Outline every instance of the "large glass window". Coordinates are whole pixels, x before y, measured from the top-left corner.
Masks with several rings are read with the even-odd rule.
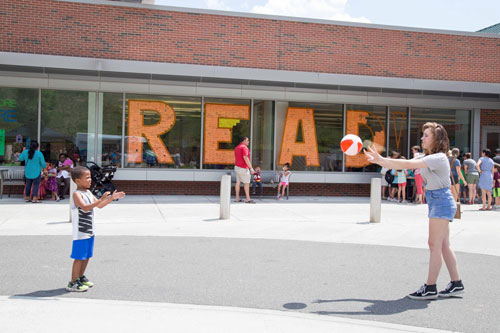
[[[38,89],[32,89],[6,88],[0,88],[0,165],[19,165],[19,156],[25,146],[29,146],[30,142],[37,139],[38,109]]]
[[[98,119],[100,119],[99,133],[98,140],[98,164],[107,165],[121,166],[122,140],[122,132],[123,102],[123,94],[117,93],[99,93],[99,112]]]
[[[297,102],[291,102],[280,107],[281,112],[279,113],[281,117],[282,131],[278,148],[277,164],[280,166],[287,162],[291,164],[291,170],[308,171],[342,171],[342,152],[340,149],[340,143],[342,136],[342,128],[343,106],[340,104],[328,104]]]
[[[396,151],[408,159],[414,158],[408,154],[408,109],[403,107],[389,107],[389,125],[388,129],[389,135],[389,152]]]
[[[359,136],[363,142],[364,147],[374,146],[381,153],[385,152],[386,142],[386,107],[382,106],[356,105],[346,105],[346,134],[354,134]],[[364,154],[360,154],[353,156],[346,156],[345,161],[345,171],[360,172],[374,172],[378,171],[379,167],[368,162]]]
[[[431,109],[417,108],[412,108],[411,111],[410,136],[410,145],[421,145],[422,127],[426,122],[435,122],[444,126],[448,134],[451,148],[456,147],[460,149],[461,153],[467,152],[471,152],[470,141],[471,143],[471,112],[468,110]]]
[[[126,112],[125,116],[126,122],[125,167],[198,168],[200,163],[201,105],[201,98],[126,94]]]
[[[203,164],[203,168],[208,169],[232,169],[234,166],[234,149],[240,142],[240,138],[244,136],[250,137],[250,100],[239,100],[210,98],[206,98],[204,106],[204,123]]]
[[[274,101],[265,101],[255,100],[253,108],[253,117],[252,150],[252,165],[255,167],[260,166],[262,170],[273,170],[274,138]]]
[[[58,160],[59,153],[66,153],[73,161],[77,165],[85,163],[87,161],[95,161],[95,135],[96,121],[95,117],[96,103],[96,92],[72,91],[50,90],[42,90],[41,131],[41,150],[44,154],[47,161],[54,160]]]

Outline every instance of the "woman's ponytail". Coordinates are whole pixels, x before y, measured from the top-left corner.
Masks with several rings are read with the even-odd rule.
[[[36,150],[38,149],[39,145],[37,141],[35,139],[33,142],[32,140],[29,150],[28,155],[28,159],[32,159]]]

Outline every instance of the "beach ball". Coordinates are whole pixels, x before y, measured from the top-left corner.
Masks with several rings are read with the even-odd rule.
[[[340,145],[343,152],[347,155],[353,156],[359,153],[361,150],[363,146],[361,139],[357,136],[352,134],[348,134],[342,138]]]

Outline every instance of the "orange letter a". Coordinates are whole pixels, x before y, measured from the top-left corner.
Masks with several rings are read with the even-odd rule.
[[[304,156],[306,161],[306,166],[320,166],[317,146],[317,142],[314,118],[314,113],[313,109],[305,108],[300,108],[288,107],[284,128],[283,137],[281,145],[280,155],[278,163],[282,165],[288,162],[291,164],[293,160],[293,156]],[[299,127],[299,123],[302,123],[303,138],[303,142],[297,142],[297,138]]]
[[[161,135],[169,131],[175,123],[175,112],[172,107],[165,103],[160,101],[151,101],[129,100],[128,105],[128,129],[127,160],[128,163],[142,163],[143,149],[143,135],[156,156],[159,163],[166,164],[170,164],[174,163],[164,143],[160,138]],[[151,125],[144,125],[144,111],[152,111],[158,113],[160,117],[158,123]]]

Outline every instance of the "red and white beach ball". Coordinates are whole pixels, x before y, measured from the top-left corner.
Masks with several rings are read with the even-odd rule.
[[[340,145],[343,152],[347,155],[353,156],[357,154],[361,151],[363,145],[361,139],[357,136],[352,134],[348,134],[342,138]]]

